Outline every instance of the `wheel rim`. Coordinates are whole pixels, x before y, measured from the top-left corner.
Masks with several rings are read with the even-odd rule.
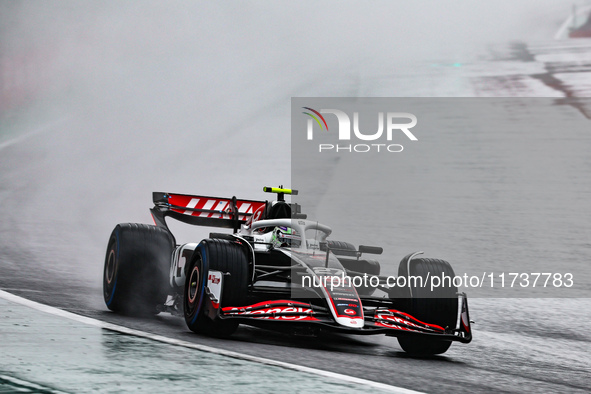
[[[114,278],[115,272],[115,253],[114,249],[111,249],[107,259],[107,262],[105,270],[105,277],[108,285],[112,284]]]
[[[187,293],[188,299],[190,304],[194,304],[197,298],[198,293],[199,277],[200,277],[198,268],[199,267],[195,266],[192,271],[189,279],[188,294]]]

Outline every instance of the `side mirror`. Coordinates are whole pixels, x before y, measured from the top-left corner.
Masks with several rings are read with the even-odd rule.
[[[358,249],[360,253],[373,254],[381,255],[383,253],[383,249],[382,247],[368,246],[363,245],[359,245],[359,247]]]

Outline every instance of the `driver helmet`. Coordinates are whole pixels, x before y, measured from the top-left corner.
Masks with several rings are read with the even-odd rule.
[[[301,243],[301,238],[297,231],[289,227],[278,226],[274,228],[272,232],[271,242],[275,248],[282,247],[299,247]]]

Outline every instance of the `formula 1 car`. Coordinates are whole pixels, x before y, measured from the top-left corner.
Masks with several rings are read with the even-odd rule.
[[[450,264],[442,260],[418,257],[422,252],[411,253],[400,261],[398,281],[394,282],[380,274],[380,265],[376,260],[361,259],[363,254],[382,254],[382,248],[362,245],[357,248],[349,243],[329,239],[332,228],[308,219],[298,204],[285,202],[285,194],[297,194],[296,190],[264,187],[265,192],[277,193],[277,201],[244,200],[157,192],[153,193],[154,208],[150,210],[156,226],[141,224],[118,224],[109,238],[104,267],[103,284],[104,301],[111,311],[129,314],[138,314],[167,312],[184,317],[189,329],[198,333],[221,337],[229,336],[242,324],[298,334],[313,335],[324,330],[352,334],[383,334],[397,337],[402,348],[408,353],[428,355],[445,353],[453,341],[469,343],[472,338],[467,299],[452,283],[432,289],[425,285],[429,276],[455,276]],[[208,238],[196,243],[177,244],[166,223],[168,217],[189,224],[233,229],[233,233],[211,233]]]

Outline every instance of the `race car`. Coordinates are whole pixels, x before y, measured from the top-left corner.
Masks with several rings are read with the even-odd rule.
[[[153,193],[154,206],[151,210],[155,225],[137,224],[118,224],[109,238],[104,266],[103,293],[106,306],[112,311],[127,314],[156,314],[162,312],[183,316],[189,329],[197,333],[219,337],[231,336],[240,324],[297,334],[314,335],[324,331],[363,335],[380,334],[397,337],[402,349],[410,354],[431,355],[445,353],[453,341],[470,343],[472,335],[466,294],[458,292],[451,282],[433,289],[427,285],[429,276],[455,276],[451,265],[443,260],[419,257],[423,252],[410,253],[400,261],[397,280],[380,275],[380,263],[374,260],[362,258],[367,254],[382,254],[382,247],[359,245],[330,239],[332,228],[313,220],[309,220],[299,204],[285,202],[285,195],[296,195],[297,191],[281,187],[263,187],[263,191],[277,194],[276,201],[250,200],[157,192]],[[208,238],[194,243],[177,244],[166,222],[167,217],[192,225],[233,229],[225,233],[210,233]]]

